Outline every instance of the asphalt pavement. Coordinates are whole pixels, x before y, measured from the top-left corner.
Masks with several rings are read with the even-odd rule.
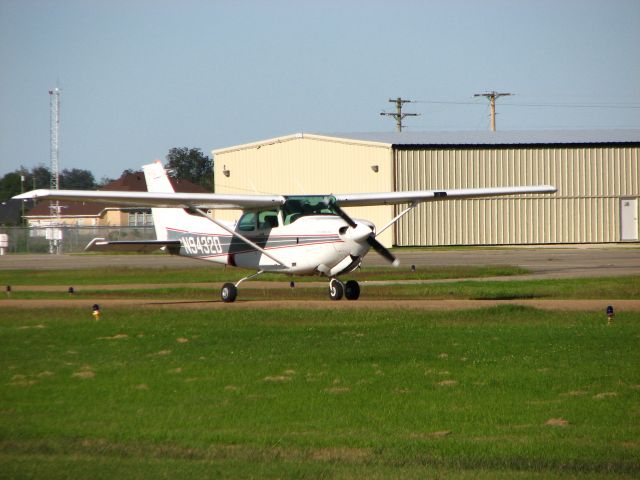
[[[531,277],[544,278],[594,277],[640,275],[640,245],[636,244],[622,245],[577,247],[507,248],[396,249],[394,253],[400,261],[400,269],[409,269],[413,264],[418,268],[448,265],[476,266],[501,265],[518,266],[531,270]],[[143,255],[107,255],[85,254],[55,255],[41,254],[0,255],[0,269],[64,269],[121,267],[142,268],[223,268],[206,262],[180,257],[161,254]],[[371,251],[364,259],[363,266],[385,265],[385,260]]]

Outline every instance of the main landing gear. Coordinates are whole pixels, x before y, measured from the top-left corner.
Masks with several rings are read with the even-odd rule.
[[[340,300],[344,296],[348,300],[357,300],[360,295],[360,287],[357,281],[353,280],[349,280],[344,284],[336,278],[332,278],[329,283],[329,296],[331,300]]]
[[[243,278],[234,284],[232,283],[225,283],[221,290],[221,298],[223,302],[228,303],[234,302],[236,300],[238,292],[238,287],[243,281],[254,278],[265,272],[261,270],[256,273]]]
[[[234,302],[237,296],[238,290],[236,286],[232,283],[225,283],[221,290],[221,298],[223,302],[227,303]]]
[[[357,300],[360,295],[360,287],[357,281],[353,280],[350,280],[343,284],[341,281],[336,278],[332,278],[329,283],[329,295],[331,300],[340,300],[344,297],[348,300]],[[221,300],[226,303],[230,303],[236,300],[238,293],[238,287],[243,281],[254,278],[263,273],[263,271],[260,271],[252,275],[245,277],[234,284],[232,283],[225,283],[221,290]]]

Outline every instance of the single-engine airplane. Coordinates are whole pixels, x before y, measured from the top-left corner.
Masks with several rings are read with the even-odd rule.
[[[148,241],[110,241],[100,238],[93,239],[86,247],[87,251],[119,250],[145,252],[162,249],[169,253],[257,271],[233,283],[225,283],[221,290],[222,302],[235,302],[240,284],[265,272],[274,272],[297,276],[318,275],[329,278],[329,295],[332,300],[339,300],[344,296],[350,300],[357,300],[360,294],[360,285],[352,279],[344,283],[337,278],[355,270],[371,248],[392,264],[397,265],[399,260],[375,238],[421,203],[454,199],[519,194],[534,194],[555,193],[556,187],[546,185],[488,188],[297,196],[289,195],[244,195],[176,193],[160,161],[143,166],[148,192],[56,190],[35,190],[19,195],[14,199],[44,199],[106,203],[115,207],[138,207],[151,208],[157,239]],[[376,232],[376,226],[369,221],[351,218],[342,207],[407,204],[406,208]],[[216,220],[208,211],[213,209],[239,209],[244,212],[236,223]]]

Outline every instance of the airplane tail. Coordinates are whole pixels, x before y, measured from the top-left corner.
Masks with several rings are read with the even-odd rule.
[[[152,208],[152,213],[156,234],[157,240],[169,240],[167,229],[171,227],[176,230],[180,225],[185,226],[192,222],[193,219],[182,208]],[[151,164],[145,165],[143,167],[148,191],[156,193],[172,193],[175,191],[161,162],[158,160]]]

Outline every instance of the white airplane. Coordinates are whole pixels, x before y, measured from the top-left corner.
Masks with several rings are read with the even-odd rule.
[[[492,188],[298,196],[175,193],[160,161],[143,166],[148,192],[56,190],[36,190],[13,197],[17,199],[44,199],[106,203],[115,207],[151,207],[157,240],[148,241],[112,241],[96,238],[86,247],[86,251],[124,250],[141,252],[162,249],[169,253],[257,271],[233,283],[225,283],[221,290],[222,302],[235,302],[240,283],[266,272],[274,272],[297,276],[316,275],[328,277],[330,298],[356,300],[360,294],[359,284],[353,280],[343,283],[337,278],[355,270],[371,248],[395,266],[399,261],[375,238],[422,202],[505,195],[555,193],[556,187],[546,185]],[[341,207],[385,205],[406,204],[409,205],[379,230],[370,221],[351,218]],[[244,213],[236,223],[217,220],[208,213],[212,209],[241,209]]]

